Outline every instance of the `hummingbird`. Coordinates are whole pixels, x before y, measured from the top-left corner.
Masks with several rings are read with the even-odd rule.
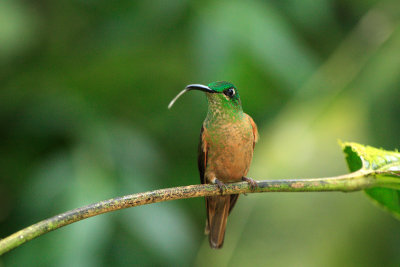
[[[198,167],[202,184],[215,184],[221,189],[221,195],[215,196],[205,197],[207,216],[205,232],[209,237],[209,243],[211,248],[218,249],[223,246],[227,221],[228,216],[232,210],[238,199],[239,194],[223,195],[223,192],[226,187],[225,183],[232,183],[242,181],[248,182],[252,188],[257,187],[257,183],[252,179],[246,177],[252,160],[255,143],[258,141],[258,132],[256,124],[250,116],[243,112],[240,97],[237,89],[232,83],[224,81],[212,82],[207,86],[200,84],[190,84],[171,101],[168,107],[170,109],[177,99],[187,91],[196,90],[205,92],[208,102],[208,111],[200,132],[200,140],[198,148]]]

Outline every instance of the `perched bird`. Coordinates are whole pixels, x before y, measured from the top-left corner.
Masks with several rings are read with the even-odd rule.
[[[252,179],[245,177],[249,170],[253,155],[254,147],[258,139],[258,134],[257,127],[253,120],[250,116],[243,112],[240,98],[237,89],[232,83],[222,81],[211,83],[207,86],[199,84],[190,84],[174,98],[167,107],[171,108],[175,101],[184,93],[191,90],[199,90],[205,92],[208,100],[208,112],[201,129],[200,140],[198,154],[198,166],[200,174],[201,183],[210,183],[218,185],[222,192],[225,187],[225,183],[230,183],[242,181],[247,181],[252,187],[256,187],[257,183]],[[228,216],[235,204],[238,198],[239,194],[227,195],[206,197],[207,218],[205,231],[209,236],[209,241],[211,248],[217,249],[223,246],[226,225]]]

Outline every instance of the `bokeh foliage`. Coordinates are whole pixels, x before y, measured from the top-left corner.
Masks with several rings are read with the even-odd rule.
[[[176,1],[43,1],[4,0],[0,4],[0,233],[2,237],[40,220],[61,212],[110,197],[160,188],[198,183],[196,153],[199,130],[206,111],[206,99],[198,92],[187,94],[169,111],[165,108],[173,96],[188,83],[206,83],[217,80],[229,80],[239,88],[244,108],[258,123],[261,138],[256,150],[250,176],[257,179],[338,175],[347,171],[342,155],[337,147],[337,138],[393,149],[399,147],[400,113],[400,5],[397,0],[333,1]],[[400,263],[400,224],[389,215],[377,209],[360,193],[278,193],[243,196],[229,219],[224,250],[211,252],[203,234],[205,215],[203,199],[197,199],[156,204],[99,216],[61,229],[26,244],[2,257],[0,263],[6,266],[59,266],[188,265],[236,265],[253,264],[321,266],[361,266],[394,265]]]

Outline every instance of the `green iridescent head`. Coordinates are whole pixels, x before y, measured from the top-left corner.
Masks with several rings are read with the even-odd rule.
[[[198,90],[206,92],[207,97],[209,104],[209,108],[219,108],[230,109],[238,111],[242,111],[241,103],[238,91],[236,87],[232,83],[224,81],[219,81],[211,83],[207,86],[199,84],[193,84],[189,85],[174,98],[170,103],[168,107],[171,108],[175,101],[183,94],[188,91],[193,90]]]
[[[215,93],[207,93],[207,97],[209,104],[209,108],[217,108],[221,107],[226,109],[241,110],[241,103],[239,94],[237,89],[232,83],[224,81],[214,82],[209,84],[208,87]]]

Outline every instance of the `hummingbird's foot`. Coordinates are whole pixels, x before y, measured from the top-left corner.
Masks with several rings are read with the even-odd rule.
[[[242,180],[247,182],[247,184],[248,182],[252,191],[254,191],[257,187],[258,189],[258,185],[256,181],[250,178],[244,177],[243,175]]]
[[[226,185],[222,182],[216,178],[215,178],[213,182],[213,183],[217,185],[220,190],[222,196],[224,193],[227,189]]]

